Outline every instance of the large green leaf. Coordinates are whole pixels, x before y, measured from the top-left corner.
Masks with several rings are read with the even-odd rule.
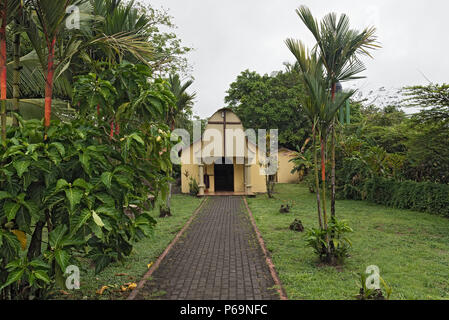
[[[13,165],[16,170],[18,176],[19,176],[20,179],[24,173],[28,171],[28,167],[30,166],[31,162],[30,160],[24,160],[22,161],[17,161],[13,162]]]
[[[111,188],[112,178],[113,176],[111,172],[103,172],[101,176],[101,180],[105,186],[109,189]]]
[[[63,272],[65,271],[70,262],[69,263],[71,256],[68,251],[61,249],[56,249],[54,255],[55,253],[55,259],[57,263],[60,267]]]
[[[100,216],[94,211],[93,210],[92,215],[93,219],[96,224],[100,227],[104,227],[104,224]]]
[[[43,270],[35,270],[33,273],[36,278],[43,281],[48,284],[49,284],[51,280],[50,279],[47,272]]]
[[[74,208],[80,203],[84,193],[84,191],[80,189],[72,187],[71,187],[64,190],[66,195],[67,200],[69,201],[70,211],[73,212]]]
[[[8,276],[6,283],[4,284],[0,287],[0,291],[10,285],[20,280],[25,270],[23,269],[18,269],[20,270],[15,270],[11,272]]]
[[[55,249],[60,246],[61,243],[63,238],[67,231],[67,226],[63,224],[59,225],[55,228],[55,229],[50,232],[49,239],[50,245],[52,249]]]
[[[5,191],[0,191],[0,200],[8,199],[12,197],[11,194]]]
[[[70,234],[72,235],[76,233],[89,219],[91,216],[91,210],[85,209],[81,211],[81,213],[74,215],[71,216],[70,221]]]
[[[6,201],[3,206],[4,212],[8,220],[9,221],[13,220],[15,217],[17,213],[20,208],[20,204],[10,201]]]

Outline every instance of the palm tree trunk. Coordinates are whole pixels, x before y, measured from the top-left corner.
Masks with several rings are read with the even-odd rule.
[[[336,140],[335,133],[335,118],[332,122],[331,127],[331,218],[334,219],[335,217],[335,208],[336,186],[336,182],[335,175],[336,175],[335,168],[336,168],[335,149]],[[332,91],[332,100],[333,102],[335,98],[336,84],[334,84],[333,83],[331,93]]]
[[[19,89],[20,81],[20,48],[21,36],[18,32],[14,37],[14,60],[13,83],[13,111],[17,113],[19,112],[20,100],[20,87]],[[16,117],[13,117],[13,125],[16,126],[18,125],[18,121],[17,121]]]
[[[326,258],[329,263],[333,261],[331,252],[330,243],[327,231],[328,229],[328,224],[326,204],[326,176],[325,163],[326,159],[325,152],[326,143],[326,139],[323,139],[320,134],[321,150],[321,158],[322,180],[322,195],[323,217],[323,223],[324,229],[326,232],[325,238],[326,246],[325,250],[326,254]]]
[[[1,130],[2,142],[6,144],[6,111],[7,113],[6,106],[7,85],[6,52],[6,35],[7,13],[7,0],[3,0],[2,3],[1,17],[2,23],[0,29],[0,75],[1,83],[0,87],[1,113]]]
[[[320,191],[318,167],[317,145],[317,141],[315,127],[313,128],[313,132],[314,158],[315,170],[314,175],[315,173],[316,194],[317,204],[318,218],[320,229],[324,228],[323,227],[320,202],[321,202],[320,197]]]
[[[110,125],[110,140],[111,138],[111,141],[114,136],[114,130],[115,126],[114,125],[114,121],[111,120]]]
[[[20,100],[20,68],[21,70],[20,61],[20,53],[21,37],[21,33],[16,30],[16,34],[14,35],[13,48],[13,59],[14,63],[13,78],[13,111],[17,113],[19,112]],[[19,29],[20,25],[20,21],[22,14],[22,3],[20,3],[16,19],[15,20],[15,26]],[[13,117],[13,126],[17,126],[18,124],[16,117]]]
[[[54,36],[51,43],[49,47],[49,51],[47,67],[46,87],[45,90],[45,130],[47,131],[50,125],[51,116],[52,98],[53,89],[54,73],[55,70],[54,65],[55,50],[56,36]],[[44,140],[47,140],[47,134],[45,134]]]
[[[325,163],[326,159],[325,154],[325,143],[324,139],[320,136],[321,157],[321,168],[322,188],[322,201],[323,209],[322,207],[323,213],[323,223],[324,229],[328,230],[327,229],[327,220],[326,199],[326,174]]]

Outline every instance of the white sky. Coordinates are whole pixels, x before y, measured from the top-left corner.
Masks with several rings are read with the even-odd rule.
[[[355,85],[364,91],[381,87],[396,88],[407,85],[424,84],[428,83],[423,74],[431,81],[437,83],[449,82],[449,0],[378,0],[374,1],[360,0],[304,0],[300,1],[282,0],[141,0],[157,8],[163,7],[168,10],[178,28],[176,32],[184,44],[196,48],[188,57],[193,67],[193,74],[195,81],[191,88],[198,93],[193,112],[202,117],[208,117],[224,104],[225,93],[241,71],[248,69],[264,74],[283,69],[283,62],[293,61],[293,57],[285,45],[284,40],[290,37],[300,39],[310,46],[315,44],[310,33],[296,14],[294,10],[301,5],[307,5],[319,21],[328,12],[345,13],[350,17],[351,27],[361,29],[370,25],[376,26],[382,47],[374,53],[374,60],[365,58],[367,69],[364,74],[367,78],[353,84],[343,84],[343,87]]]

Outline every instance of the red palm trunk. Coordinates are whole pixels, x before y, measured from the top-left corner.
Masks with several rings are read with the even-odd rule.
[[[110,124],[110,139],[112,139],[114,135],[114,121],[111,121]]]
[[[45,126],[47,129],[50,125],[51,115],[52,95],[53,89],[54,67],[55,45],[56,40],[56,36],[54,36],[51,43],[49,47],[49,53],[48,58],[46,83],[45,94]]]
[[[2,140],[5,141],[6,139],[6,110],[7,80],[6,57],[6,41],[7,7],[7,0],[3,0],[1,15],[2,22],[0,30],[0,75],[1,83],[0,87],[1,113],[2,136]]]
[[[118,135],[120,134],[120,126],[118,122],[117,121],[115,128],[115,134]]]
[[[325,151],[324,149],[325,147],[323,139],[321,137],[320,143],[321,141],[321,169],[322,181],[325,182],[325,173],[326,175],[325,168]]]

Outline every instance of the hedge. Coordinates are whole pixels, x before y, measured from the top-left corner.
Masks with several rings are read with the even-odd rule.
[[[364,185],[364,189],[367,200],[380,204],[402,209],[408,209],[442,215],[449,218],[449,185],[426,182],[405,181],[401,182],[379,177],[375,177],[366,181]]]

